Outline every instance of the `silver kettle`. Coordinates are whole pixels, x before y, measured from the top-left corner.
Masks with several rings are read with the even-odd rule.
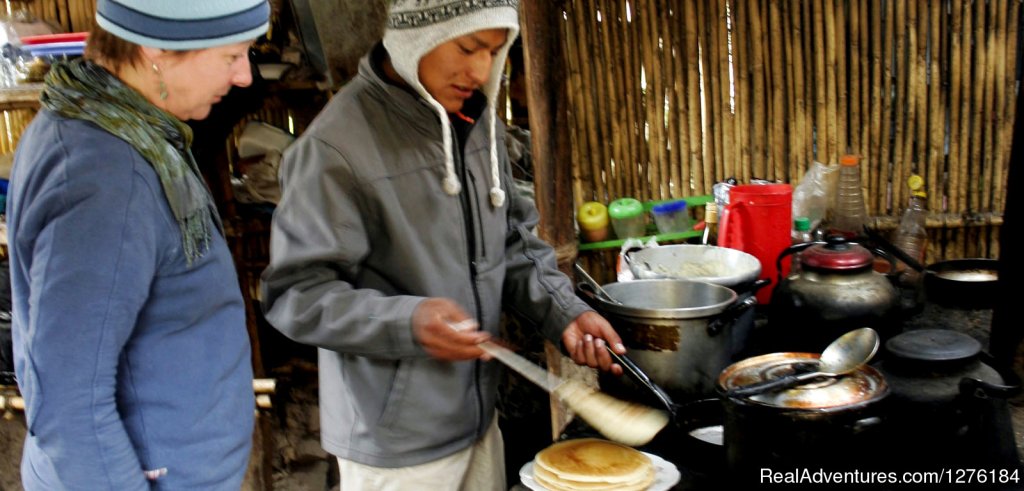
[[[875,255],[865,247],[839,236],[830,236],[826,241],[793,245],[780,253],[778,263],[785,258],[798,252],[796,272],[780,280],[771,297],[769,321],[778,348],[787,351],[801,351],[820,352],[831,340],[848,331],[863,327],[873,327],[885,340],[898,325],[899,295],[891,280],[885,275],[874,270]]]

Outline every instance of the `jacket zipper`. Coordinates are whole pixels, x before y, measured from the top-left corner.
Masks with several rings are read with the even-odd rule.
[[[473,213],[473,202],[480,203],[476,199],[476,187],[475,182],[470,181],[463,156],[464,154],[463,145],[458,145],[459,151],[453,153],[456,167],[459,171],[462,182],[466,184],[465,188],[460,195],[460,199],[463,209],[467,240],[467,248],[469,252],[469,265],[470,282],[473,293],[477,321],[482,320],[481,300],[476,282],[477,273],[476,250],[476,235],[473,229],[473,221],[476,216],[479,224],[479,213]],[[475,382],[474,387],[478,404],[478,420],[477,437],[481,436],[483,432],[482,425],[485,412],[483,406],[484,402],[481,390],[481,361],[477,359],[474,363],[474,376]],[[452,133],[453,141],[459,141],[454,128],[449,128]]]

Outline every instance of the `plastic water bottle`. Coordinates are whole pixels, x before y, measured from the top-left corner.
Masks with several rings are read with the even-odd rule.
[[[792,234],[792,240],[793,244],[800,244],[813,241],[813,236],[810,227],[810,218],[803,216],[799,216],[794,218],[794,224]]]
[[[815,241],[810,226],[810,219],[805,216],[799,216],[794,219],[793,229],[791,233],[792,243],[795,245]],[[800,268],[800,253],[792,254],[790,270],[790,274],[795,274],[799,272]]]
[[[893,240],[893,244],[919,263],[923,264],[925,258],[927,238],[926,219],[928,212],[926,206],[926,194],[923,188],[923,179],[918,175],[911,175],[907,183],[911,191],[911,195],[908,205],[901,218],[900,223]],[[923,299],[922,274],[914,269],[907,266],[898,277],[902,295],[902,304],[905,309],[913,309],[922,304]]]
[[[860,156],[855,155],[843,155],[840,159],[840,166],[837,184],[835,205],[830,228],[831,232],[843,235],[848,238],[861,234],[867,218],[866,208],[861,185]]]

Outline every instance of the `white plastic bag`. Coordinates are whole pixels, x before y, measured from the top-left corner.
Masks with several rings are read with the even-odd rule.
[[[794,218],[802,216],[807,217],[810,221],[812,230],[818,227],[826,216],[828,211],[831,207],[831,202],[834,192],[838,166],[831,166],[815,161],[794,189],[792,197],[792,214]]]
[[[624,257],[626,253],[632,249],[640,248],[655,247],[659,245],[654,236],[651,236],[645,244],[640,238],[629,238],[625,239],[621,247],[616,267],[617,281],[621,282],[626,281],[633,281],[635,277]]]

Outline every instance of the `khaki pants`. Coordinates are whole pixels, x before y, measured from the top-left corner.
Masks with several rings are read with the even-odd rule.
[[[369,466],[339,458],[340,491],[486,491],[506,491],[503,440],[496,418],[484,436],[472,446],[449,456],[419,465],[397,468],[385,468]]]

